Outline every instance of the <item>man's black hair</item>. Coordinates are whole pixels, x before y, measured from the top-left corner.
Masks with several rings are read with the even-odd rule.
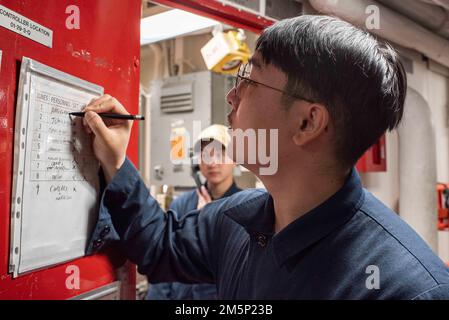
[[[392,47],[375,39],[371,34],[337,18],[326,16],[305,15],[278,22],[266,29],[257,41],[256,51],[260,53],[265,64],[272,64],[287,75],[286,91],[324,105],[328,110],[337,132],[336,143],[337,157],[346,165],[354,165],[364,152],[387,130],[392,130],[397,127],[402,118],[407,85],[405,72],[398,55]],[[282,100],[288,104],[291,98],[285,94]]]

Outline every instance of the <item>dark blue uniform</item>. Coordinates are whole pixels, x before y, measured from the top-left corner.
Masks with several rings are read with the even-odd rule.
[[[217,299],[217,292],[215,284],[185,284],[177,282],[166,283],[152,284],[149,289],[147,299],[154,300],[196,300]],[[198,196],[196,190],[192,190],[182,194],[171,203],[170,208],[172,211],[177,213],[178,219],[193,210],[196,210],[198,203]],[[228,197],[242,190],[237,187],[234,182],[229,189],[225,192],[221,198]]]
[[[362,187],[357,172],[353,170],[342,188],[325,202],[290,224],[277,234],[273,234],[274,217],[273,200],[267,192],[262,190],[247,190],[206,205],[200,214],[196,211],[189,212],[180,219],[169,209],[166,215],[151,196],[131,161],[127,160],[105,190],[102,196],[98,223],[88,250],[97,251],[108,241],[120,239],[122,247],[130,260],[137,264],[140,272],[147,275],[154,282],[217,283],[218,298],[225,299],[449,299],[449,270],[416,233],[398,216]]]

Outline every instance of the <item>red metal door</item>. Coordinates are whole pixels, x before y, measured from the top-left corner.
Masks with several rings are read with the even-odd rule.
[[[124,260],[116,255],[97,255],[83,258],[13,279],[8,273],[11,187],[12,181],[14,125],[18,76],[18,67],[23,55],[55,68],[104,87],[106,92],[116,97],[133,113],[138,112],[141,0],[20,0],[0,0],[1,5],[53,30],[53,47],[49,48],[0,26],[0,49],[2,53],[0,68],[0,299],[66,299],[97,288],[122,278],[121,297],[131,299],[135,296],[135,267],[128,264],[120,268],[120,276],[117,268]],[[79,289],[67,289],[66,282],[68,275],[66,267],[73,264],[79,268],[80,282]],[[66,13],[66,8],[71,5],[79,7],[80,29],[67,29],[66,20],[72,12]],[[134,127],[128,150],[128,157],[136,163],[138,158],[137,127]]]

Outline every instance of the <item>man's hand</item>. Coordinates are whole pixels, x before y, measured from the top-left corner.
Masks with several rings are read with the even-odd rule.
[[[84,127],[88,133],[93,133],[93,148],[95,155],[100,162],[105,174],[106,181],[110,182],[115,174],[124,163],[132,125],[132,121],[128,120],[114,119],[102,119],[97,113],[106,113],[129,114],[122,104],[112,97],[106,94],[99,98],[91,101],[83,111],[86,112],[83,122]]]
[[[207,190],[204,186],[201,186],[201,190],[196,189],[198,196],[198,203],[197,208],[198,210],[205,206],[208,203],[212,202],[211,196],[209,194]]]

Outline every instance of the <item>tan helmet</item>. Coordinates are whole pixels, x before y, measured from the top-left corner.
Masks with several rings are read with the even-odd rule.
[[[215,140],[219,142],[226,148],[228,145],[231,139],[229,134],[228,127],[218,124],[213,124],[202,131],[197,138],[194,147],[195,152],[199,152],[201,147],[201,142],[204,141],[208,142],[209,141]]]

